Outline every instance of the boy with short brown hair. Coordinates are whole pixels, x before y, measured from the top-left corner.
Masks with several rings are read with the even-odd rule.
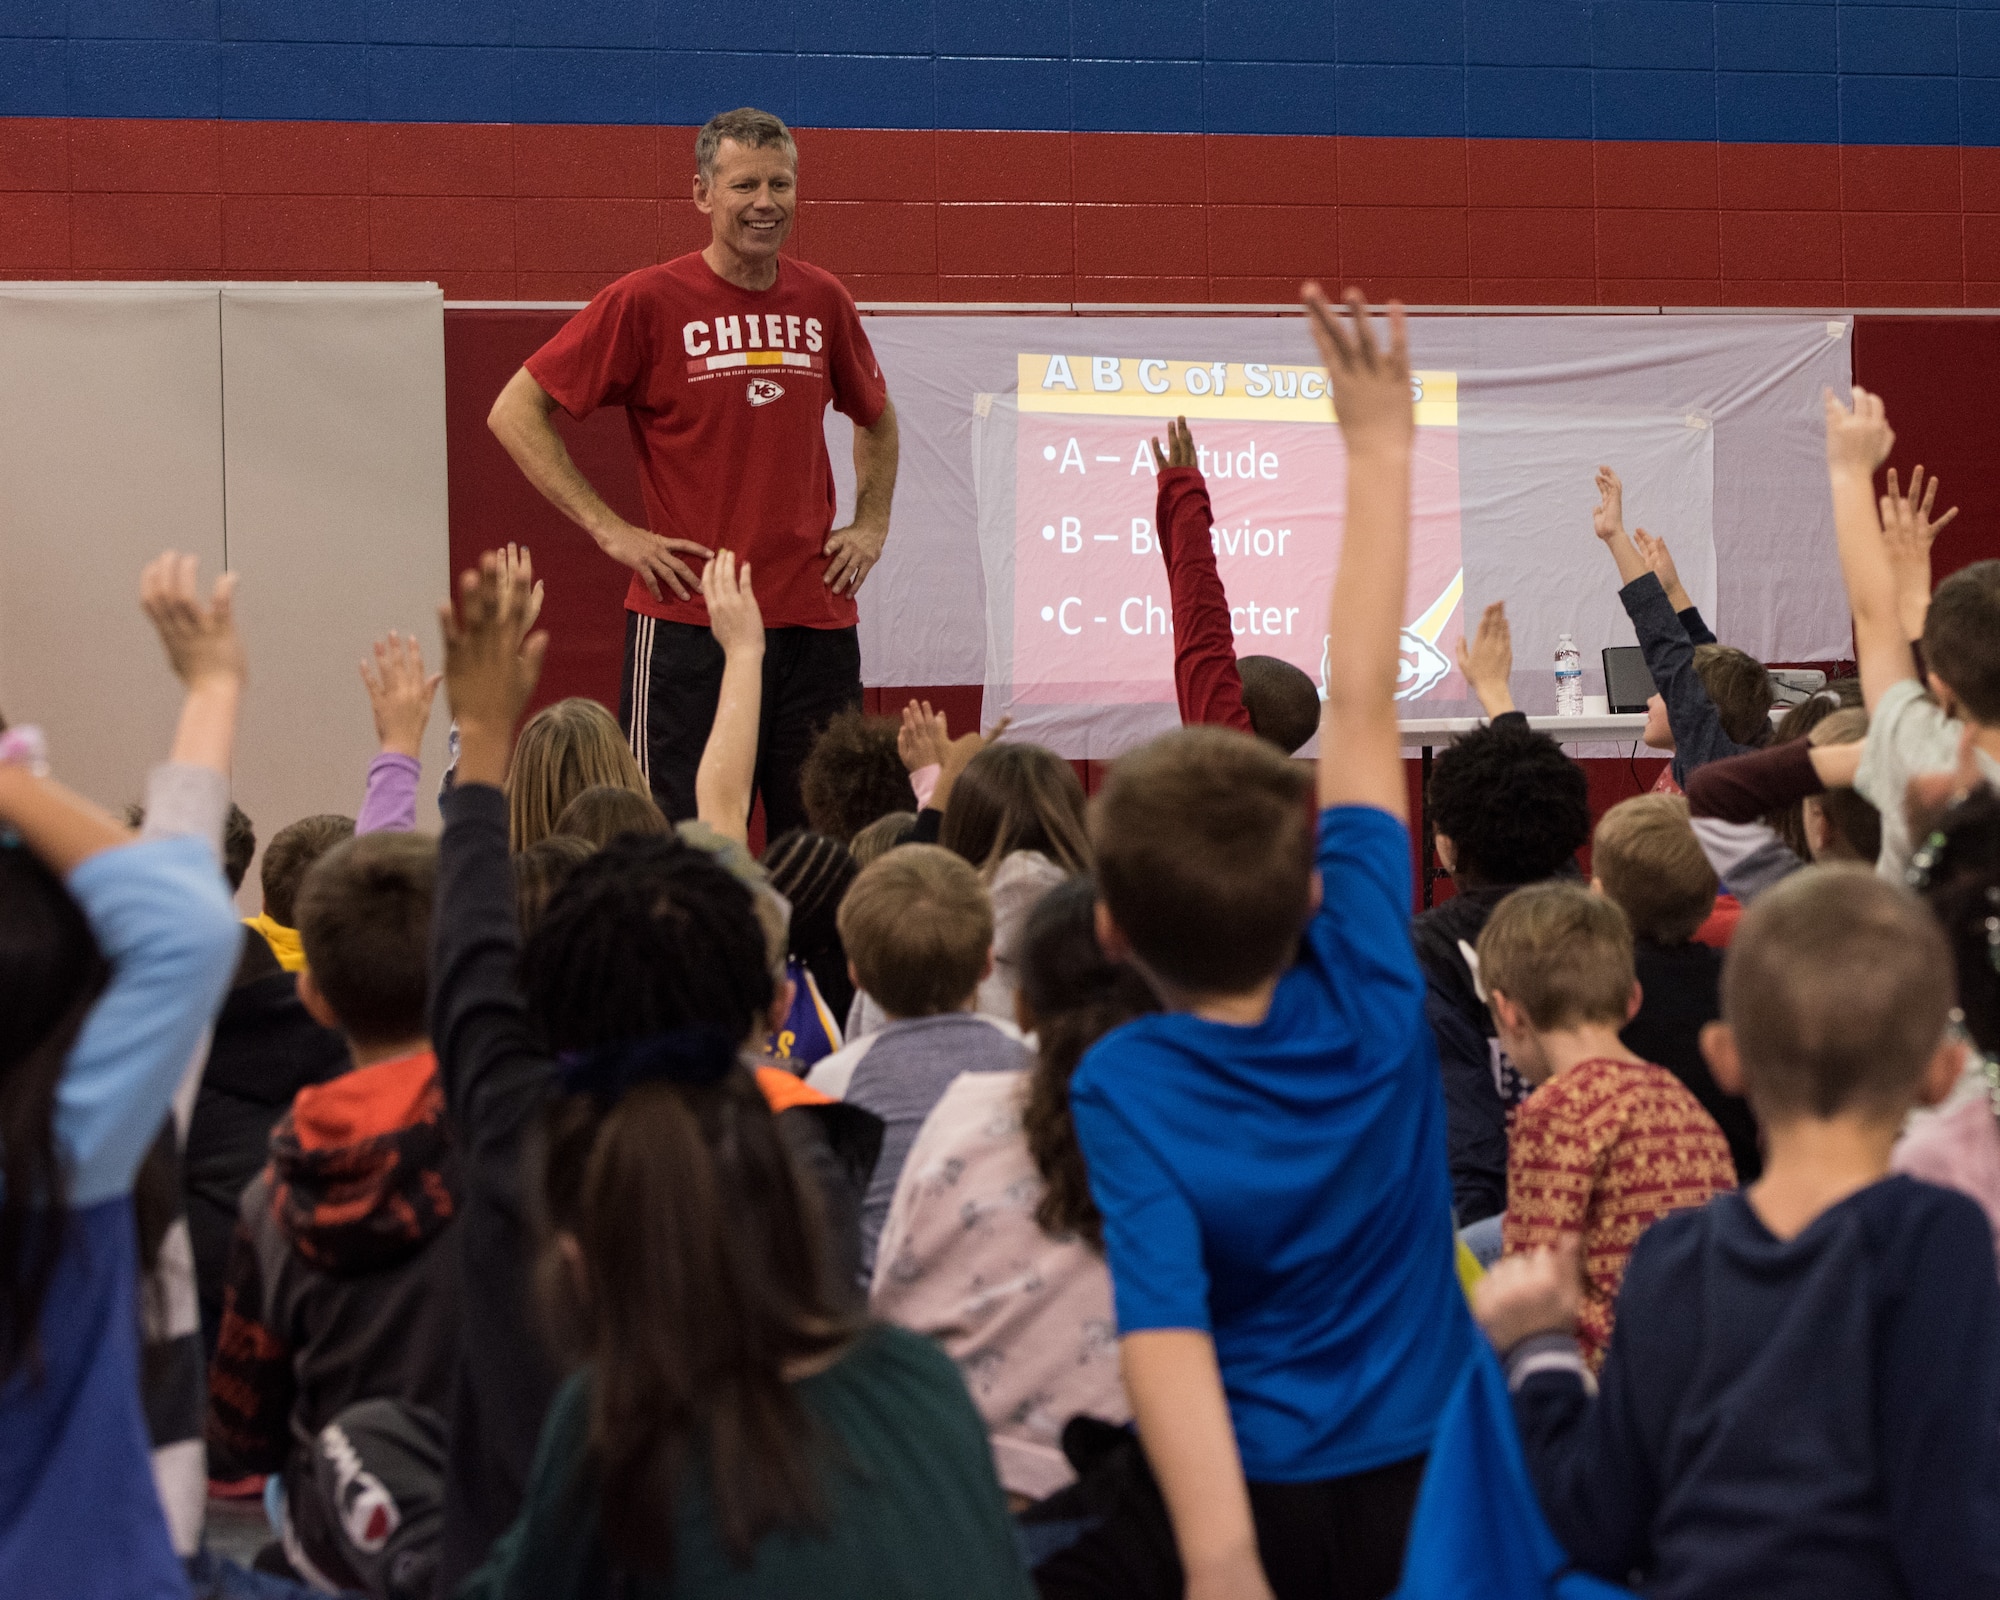
[[[1616,902],[1572,884],[1545,883],[1521,889],[1501,902],[1481,933],[1478,950],[1480,974],[1503,1046],[1535,1088],[1517,1112],[1511,1135],[1503,1252],[1511,1255],[1571,1238],[1580,1240],[1585,1278],[1578,1333],[1587,1360],[1595,1369],[1609,1343],[1618,1291],[1633,1244],[1649,1226],[1671,1211],[1700,1206],[1736,1184],[1728,1147],[1712,1117],[1671,1073],[1636,1056],[1618,1036],[1640,1004],[1629,924]]]
[[[872,1282],[876,1251],[905,1160],[925,1120],[954,1079],[966,1071],[1018,1071],[1031,1061],[1021,1035],[1011,1023],[975,1011],[979,984],[992,971],[994,927],[990,894],[973,866],[937,845],[912,844],[888,852],[857,875],[837,911],[837,924],[854,982],[890,1017],[886,1026],[819,1060],[806,1078],[808,1087],[871,1112],[884,1121],[881,1149],[861,1204],[861,1286]]]
[[[1643,1059],[1664,1067],[1684,1084],[1716,1122],[1728,1143],[1738,1183],[1753,1181],[1761,1167],[1754,1116],[1741,1096],[1727,1094],[1715,1083],[1699,1048],[1700,1029],[1720,1015],[1721,952],[1694,937],[1714,906],[1720,883],[1690,820],[1689,803],[1678,795],[1650,794],[1627,799],[1605,813],[1595,833],[1592,850],[1592,886],[1622,907],[1633,929],[1633,969],[1643,995],[1639,1009],[1620,1032],[1623,1043]]]
[[[1090,820],[1098,873],[1100,942],[1147,974],[1168,1009],[1113,1031],[1089,1050],[1071,1081],[1071,1103],[1112,1270],[1123,1373],[1155,1491],[1143,1476],[1093,1531],[1036,1570],[1041,1594],[1385,1596],[1397,1585],[1410,1512],[1440,1411],[1470,1352],[1470,1328],[1456,1279],[1441,1084],[1411,937],[1407,798],[1394,700],[1404,611],[1414,419],[1402,313],[1392,305],[1389,347],[1380,346],[1357,291],[1339,320],[1312,288],[1306,298],[1347,449],[1346,529],[1331,603],[1316,838],[1289,762],[1244,734],[1207,727],[1176,731],[1118,762]]]
[[[460,1332],[457,1262],[445,1235],[457,1209],[456,1170],[426,1014],[431,912],[437,881],[437,841],[427,836],[384,831],[347,839],[318,858],[297,892],[296,911],[306,966],[297,977],[300,998],[316,1021],[345,1035],[353,1067],[329,1082],[302,1089],[270,1137],[271,1161],[242,1194],[210,1384],[208,1444],[235,1474],[282,1474],[285,1551],[301,1571],[318,1570],[336,1587],[359,1586],[338,1507],[329,1504],[315,1462],[327,1445],[320,1437],[350,1405],[376,1399],[446,1415]]]
[[[1746,1089],[1766,1132],[1766,1170],[1756,1185],[1656,1223],[1633,1251],[1620,1298],[1618,1328],[1597,1390],[1572,1339],[1582,1297],[1574,1253],[1544,1252],[1504,1259],[1476,1290],[1477,1315],[1506,1364],[1529,1469],[1551,1527],[1579,1567],[1651,1594],[1930,1600],[2000,1593],[2000,1298],[1985,1215],[1968,1196],[1890,1174],[1890,1153],[1909,1109],[1948,1094],[1964,1055],[1947,1031],[1953,996],[1953,958],[1938,925],[1912,895],[1854,867],[1812,867],[1791,875],[1749,907],[1726,958],[1722,1017],[1705,1040],[1719,1082]]]

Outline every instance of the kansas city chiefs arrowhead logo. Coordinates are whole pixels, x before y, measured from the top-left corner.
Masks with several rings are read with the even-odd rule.
[[[753,380],[748,384],[746,393],[749,404],[753,406],[760,406],[768,404],[783,396],[785,392],[783,385],[769,379],[759,378]]]

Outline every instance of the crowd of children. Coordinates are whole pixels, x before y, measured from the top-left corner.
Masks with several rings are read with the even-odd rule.
[[[1415,918],[1396,694],[1409,539],[1413,418],[1405,325],[1306,292],[1347,455],[1345,540],[1327,612],[1325,682],[1235,649],[1186,422],[1153,447],[1183,728],[1124,756],[1089,802],[1070,764],[999,729],[954,733],[930,706],[834,718],[801,770],[802,827],[751,853],[764,637],[752,573],[723,551],[700,574],[723,677],[688,816],[668,817],[608,712],[567,699],[528,716],[547,642],[527,553],[489,553],[441,608],[442,671],[393,634],[362,670],[380,744],[357,813],[293,820],[264,844],[259,915],[232,915],[256,842],[227,785],[246,670],[227,576],[204,599],[187,557],[148,567],[141,598],[185,691],[180,721],[129,825],[60,785],[34,728],[0,731],[0,1595],[520,1600],[550,1596],[1382,1597],[1525,1591],[1434,1587],[1406,1557],[1442,1492],[1518,1468],[1568,1570],[1654,1597],[2000,1595],[2000,561],[1929,583],[1935,483],[1875,485],[1894,439],[1875,396],[1825,397],[1829,485],[1860,670],[1773,725],[1769,675],[1709,633],[1660,538],[1626,533],[1619,477],[1600,469],[1595,517],[1657,689],[1646,742],[1673,757],[1659,788],[1592,819],[1583,771],[1513,707],[1505,604],[1489,604],[1459,663],[1490,721],[1438,756],[1428,802],[1452,897]],[[202,1493],[263,1497],[272,1537],[249,1571],[203,1547]],[[441,684],[455,728],[441,836],[417,832],[418,749]],[[1484,1453],[1468,1440],[1469,1396],[1486,1372],[1512,1399]]]

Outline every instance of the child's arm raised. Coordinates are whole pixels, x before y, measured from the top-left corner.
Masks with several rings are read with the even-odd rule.
[[[527,550],[485,552],[478,569],[460,574],[458,609],[447,599],[438,610],[444,645],[444,676],[449,706],[460,727],[461,741],[457,783],[505,786],[515,729],[538,681],[548,642],[547,632],[529,634],[541,601]]]
[[[1593,531],[1611,554],[1618,569],[1621,587],[1646,574],[1652,568],[1626,532],[1622,515],[1622,482],[1615,470],[1603,464],[1597,470],[1595,482],[1600,494],[1600,502],[1593,512]]]
[[[1872,713],[1885,692],[1897,682],[1915,677],[1915,663],[1902,620],[1896,580],[1881,529],[1873,474],[1887,458],[1895,440],[1880,398],[1855,385],[1851,411],[1828,388],[1823,395],[1828,465],[1839,557],[1853,618],[1858,665],[1865,704]]]
[[[379,749],[368,770],[364,799],[356,821],[357,835],[380,831],[409,832],[416,828],[416,790],[421,772],[421,745],[442,673],[427,674],[419,641],[392,631],[374,645],[372,666],[366,659],[359,666],[377,732]]]
[[[1183,417],[1168,424],[1166,450],[1156,437],[1151,444],[1158,472],[1155,514],[1156,537],[1168,570],[1175,651],[1175,676],[1180,715],[1184,725],[1214,724],[1254,733],[1243,695],[1226,595],[1218,573],[1210,530],[1213,512],[1192,437]]]
[[[1939,487],[1934,475],[1926,486],[1922,464],[1914,468],[1907,494],[1901,493],[1895,468],[1887,472],[1887,492],[1880,501],[1885,552],[1895,580],[1899,616],[1907,639],[1920,641],[1924,630],[1932,588],[1931,548],[1937,535],[1959,512],[1955,506],[1933,521],[1930,514]]]
[[[247,676],[245,653],[233,622],[233,596],[237,576],[227,572],[218,578],[208,603],[201,602],[196,585],[197,557],[167,551],[147,566],[141,575],[141,606],[154,625],[175,674],[186,691],[169,760],[172,764],[202,767],[219,774],[226,783],[230,776],[241,696]]]
[[[697,817],[725,838],[746,843],[760,719],[764,629],[747,562],[739,570],[734,553],[723,549],[705,566],[700,584],[709,612],[711,629],[725,656],[716,715],[696,774]]]
[[[1474,639],[1469,643],[1462,635],[1458,647],[1458,666],[1489,720],[1499,717],[1515,710],[1510,685],[1512,663],[1511,632],[1503,601],[1495,601],[1484,609]]]
[[[1411,460],[1414,422],[1406,325],[1401,304],[1390,303],[1388,346],[1380,346],[1360,290],[1346,292],[1347,316],[1338,316],[1315,283],[1303,295],[1347,449],[1347,512],[1341,556],[1329,606],[1326,689],[1317,790],[1321,806],[1366,805],[1406,818],[1407,796],[1395,704],[1408,564]]]

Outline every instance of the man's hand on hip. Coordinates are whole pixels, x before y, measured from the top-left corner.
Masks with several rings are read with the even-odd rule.
[[[823,582],[837,594],[854,595],[882,555],[888,528],[855,523],[831,533],[823,549],[829,562]]]
[[[655,600],[664,600],[661,584],[666,584],[678,599],[684,600],[700,590],[700,578],[679,555],[697,556],[705,560],[714,554],[709,548],[692,541],[662,537],[622,520],[595,535],[602,551],[635,571]]]

